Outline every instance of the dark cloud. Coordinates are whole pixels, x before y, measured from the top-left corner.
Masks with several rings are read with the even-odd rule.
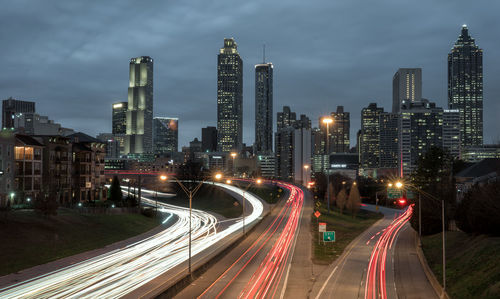
[[[489,1],[400,1],[396,0],[376,1],[217,1],[197,0],[191,1],[74,1],[17,1],[2,5],[0,13],[0,54],[3,59],[0,75],[0,98],[36,99],[38,110],[64,125],[93,134],[111,131],[111,102],[127,99],[128,62],[131,57],[149,55],[155,59],[155,115],[180,117],[180,145],[201,135],[201,127],[216,124],[216,57],[224,37],[235,37],[244,63],[244,142],[253,143],[254,125],[254,65],[262,60],[262,43],[266,44],[267,58],[275,64],[275,112],[288,105],[299,114],[304,113],[317,123],[318,117],[342,104],[351,114],[351,143],[360,125],[360,110],[372,101],[390,110],[392,93],[392,76],[398,67],[423,67],[423,95],[445,107],[447,99],[447,81],[446,56],[459,34],[461,24],[467,23],[473,36],[484,51],[484,112],[486,142],[498,141],[500,137],[495,113],[500,110],[500,87],[496,83],[500,77],[500,59],[496,52],[500,47],[498,36],[500,3]]]

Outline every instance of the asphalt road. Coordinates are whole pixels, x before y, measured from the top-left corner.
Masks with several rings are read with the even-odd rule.
[[[176,298],[213,298],[218,297],[225,298],[248,297],[276,297],[281,295],[288,280],[290,266],[302,217],[303,193],[300,189],[290,185],[288,200],[281,201],[264,220],[249,233],[248,237],[211,268],[201,277],[196,280],[176,296]]]
[[[384,214],[384,218],[379,221],[356,238],[346,249],[336,262],[331,265],[318,279],[311,293],[311,298],[437,298],[430,284],[416,255],[414,232],[402,216],[398,221],[394,220],[404,211],[388,209],[381,207],[380,211]],[[366,209],[374,209],[371,205]]]

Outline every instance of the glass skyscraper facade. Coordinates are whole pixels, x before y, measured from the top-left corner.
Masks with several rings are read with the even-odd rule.
[[[154,151],[159,154],[174,153],[178,151],[178,118],[158,117],[153,118],[153,129]]]
[[[255,145],[255,152],[259,154],[263,154],[272,152],[273,120],[273,63],[265,63],[255,65]]]
[[[222,152],[229,152],[234,150],[238,150],[242,149],[243,109],[243,62],[237,50],[237,44],[233,38],[224,38],[224,47],[220,49],[218,56],[217,73],[217,116],[218,150]]]
[[[449,109],[458,109],[460,114],[460,124],[461,142],[462,146],[478,146],[483,144],[483,50],[476,45],[475,41],[469,34],[467,26],[463,24],[461,33],[448,56],[448,103]]]
[[[126,116],[127,112],[128,102],[117,102],[112,104],[112,134],[126,134],[126,123],[127,125]]]
[[[400,112],[402,105],[406,103],[411,102],[411,103],[420,101],[422,97],[422,72],[421,68],[400,68],[395,74],[393,78],[393,105],[392,112],[395,113]]]
[[[153,58],[146,56],[140,56],[142,57],[132,58],[130,62],[130,73],[128,93],[128,106],[126,116],[126,133],[125,154],[134,154],[151,153],[153,150],[152,135],[153,117]]]
[[[373,169],[379,167],[380,151],[380,142],[379,138],[380,124],[380,115],[384,112],[382,107],[377,107],[377,103],[370,103],[367,107],[362,109],[361,114],[361,125],[360,148],[360,164],[362,169]]]

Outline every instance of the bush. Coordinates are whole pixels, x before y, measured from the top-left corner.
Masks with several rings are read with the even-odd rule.
[[[456,218],[458,227],[465,232],[495,235],[500,237],[500,180],[481,187],[475,186],[465,194],[464,198],[459,204],[456,213]]]

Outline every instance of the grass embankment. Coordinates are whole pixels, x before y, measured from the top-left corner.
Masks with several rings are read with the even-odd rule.
[[[151,229],[159,224],[158,220],[138,214],[104,215],[79,214],[74,211],[59,208],[58,215],[47,218],[36,214],[31,210],[24,210],[14,211],[0,218],[0,275],[4,275],[86,251],[104,247],[109,244],[138,235]]]
[[[382,214],[370,212],[364,210],[360,210],[355,218],[352,217],[350,213],[345,211],[342,215],[337,208],[331,210],[330,214],[327,214],[327,209],[322,208],[318,209],[321,214],[318,221],[314,215],[311,215],[312,219],[311,225],[313,237],[312,239],[313,253],[313,262],[317,264],[331,264],[336,258],[340,256],[349,243],[379,219],[383,217]],[[335,242],[323,243],[322,238],[318,232],[318,222],[323,222],[327,223],[327,231],[335,231]]]
[[[192,203],[192,208],[201,210],[213,212],[228,218],[233,218],[241,216],[242,212],[242,207],[240,203],[228,193],[218,187],[207,184],[203,184],[193,198]],[[188,197],[178,184],[172,185],[168,191],[168,192],[177,193],[176,197],[165,199],[161,199],[163,202],[174,205],[184,207],[189,207],[189,199]],[[186,185],[189,189],[188,183]]]
[[[476,236],[461,232],[446,232],[446,270],[447,280],[446,278],[447,291],[451,298],[499,298],[500,290],[500,237],[490,237],[482,235]],[[429,265],[433,271],[438,281],[442,284],[442,234],[423,237],[422,248]]]
[[[280,198],[283,194],[283,190],[277,186],[265,184],[261,185],[255,186],[250,187],[248,191],[254,194],[259,197],[265,201],[269,204],[276,204]]]

